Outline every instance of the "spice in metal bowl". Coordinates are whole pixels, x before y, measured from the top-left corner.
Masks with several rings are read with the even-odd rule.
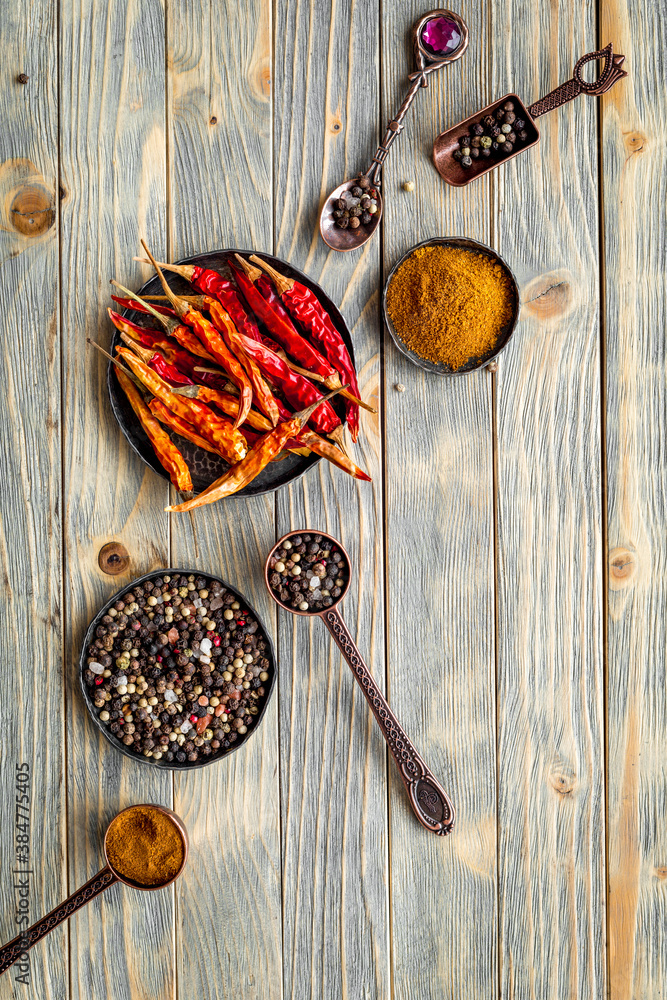
[[[253,615],[218,581],[202,576],[165,574],[134,585],[122,594],[101,620],[87,654],[83,678],[100,720],[132,753],[178,765],[195,763],[222,754],[252,729],[264,703],[271,670],[266,639]]]
[[[176,824],[168,815],[158,809],[142,805],[125,810],[117,816],[110,826],[106,844],[107,857],[114,870],[124,878],[148,887],[158,887],[172,880],[183,866],[185,847],[182,836]]]
[[[269,585],[282,603],[302,612],[318,612],[332,605],[342,594],[349,579],[349,567],[343,554],[329,538],[317,533],[304,533],[291,536],[283,541],[281,547],[274,551],[269,560]]]
[[[400,265],[389,284],[386,295],[387,313],[397,334],[406,346],[420,357],[435,364],[445,365],[452,371],[458,370],[471,359],[482,359],[492,352],[514,311],[514,301],[512,283],[502,264],[485,253],[453,246],[433,245],[418,248]]]

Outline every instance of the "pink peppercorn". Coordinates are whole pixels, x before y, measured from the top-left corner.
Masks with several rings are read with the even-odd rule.
[[[221,644],[221,640],[219,636],[215,636],[213,640],[213,645],[218,648]]]
[[[196,715],[192,714],[190,717],[190,722],[194,723],[197,722],[198,717]]]

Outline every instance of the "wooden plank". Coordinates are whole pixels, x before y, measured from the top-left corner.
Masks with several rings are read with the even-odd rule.
[[[284,889],[284,987],[286,997],[360,997],[384,1000],[390,996],[387,872],[386,754],[384,744],[360,691],[322,623],[296,619],[281,610],[278,623],[281,661],[280,718]],[[341,307],[352,332],[362,395],[377,402],[379,395],[378,288],[380,243],[377,237],[362,253],[329,253],[318,235],[320,201],[329,190],[367,166],[377,137],[379,7],[372,1],[310,4],[299,0],[282,0],[277,4],[276,45],[276,253],[310,273]],[[324,462],[276,500],[278,533],[305,527],[321,528],[339,537],[352,557],[352,584],[342,610],[376,679],[384,686],[381,442],[379,418],[363,413],[360,440],[352,454],[373,478],[373,484],[355,482]]]
[[[222,247],[272,248],[271,140],[271,5],[269,0],[252,0],[240,21],[236,5],[228,3],[212,17],[208,6],[193,0],[179,0],[168,8],[168,41],[170,108],[170,181],[171,215],[170,253],[174,258]],[[257,734],[229,760],[175,779],[175,807],[185,819],[196,849],[177,889],[178,924],[177,939],[179,993],[213,997],[280,998],[282,986],[281,949],[281,884],[277,709],[275,696]],[[273,496],[234,500],[172,518],[172,564],[218,573],[247,596],[273,634],[276,614],[263,582],[262,565],[275,536]]]
[[[454,380],[427,375],[404,358],[386,338],[386,459],[389,688],[394,709],[451,796],[458,813],[455,831],[444,841],[421,829],[410,811],[400,781],[391,773],[391,882],[395,997],[423,998],[496,997],[496,851],[493,551],[492,377],[485,371]],[[415,243],[433,236],[462,235],[489,242],[490,183],[484,179],[461,191],[447,188],[429,161],[433,142],[439,131],[488,103],[488,10],[469,1],[456,8],[470,27],[470,46],[462,60],[432,76],[428,88],[417,95],[404,135],[396,141],[385,169],[384,273]],[[407,88],[412,56],[406,41],[412,24],[424,13],[421,3],[384,3],[383,34],[384,120],[391,118]],[[401,191],[401,181],[415,180],[415,193]],[[404,384],[406,392],[395,392],[396,383]]]
[[[665,4],[617,0],[600,6],[600,38],[628,56],[628,75],[603,100],[602,164],[606,298],[606,416],[609,589],[607,702],[608,706],[609,982],[611,1000],[657,1000],[667,994],[667,831],[665,827],[665,786],[667,751],[667,697],[664,680],[667,607],[667,514],[663,474],[667,461],[666,408],[665,290],[666,275],[663,221],[667,181],[664,159],[655,155],[654,141],[667,124],[667,101],[664,90],[665,54],[661,28],[667,9]]]
[[[601,999],[605,993],[604,830],[600,368],[597,209],[596,105],[584,97],[541,120],[541,146],[520,156],[497,172],[495,244],[515,271],[522,290],[522,319],[500,363],[497,379],[498,515],[498,627],[500,996]],[[568,79],[579,56],[597,47],[593,9],[568,3],[530,8],[499,0],[492,9],[494,37],[503,39],[503,53],[494,59],[493,97],[512,91],[532,101]]]
[[[136,576],[168,563],[167,520],[162,511],[168,495],[164,482],[140,463],[118,431],[106,395],[106,363],[85,345],[87,335],[108,344],[109,277],[138,285],[140,278],[132,257],[139,249],[140,234],[158,248],[165,244],[164,13],[158,0],[140,4],[115,0],[104,6],[85,0],[61,5],[61,129],[63,202],[62,217],[63,360],[65,415],[64,451],[68,684],[68,768],[70,888],[85,881],[102,863],[102,839],[105,825],[118,809],[135,802],[152,801],[171,805],[171,775],[123,758],[94,730],[78,692],[77,661],[84,630],[101,603]],[[141,893],[115,886],[101,902],[90,905],[71,921],[71,997],[119,998],[172,995],[175,969],[172,945],[173,893]],[[105,576],[98,564],[98,551],[108,540],[119,540],[131,557],[127,571],[116,577]]]
[[[66,889],[64,763],[61,751],[64,735],[62,639],[60,464],[60,341],[57,222],[58,216],[58,106],[56,89],[57,31],[54,4],[21,2],[0,5],[0,42],[4,56],[0,68],[0,297],[4,330],[0,379],[3,410],[0,430],[0,570],[3,579],[0,647],[3,669],[0,771],[0,941],[7,942],[58,903]],[[0,978],[0,996],[65,996],[67,989],[67,937],[60,929]],[[28,880],[28,897],[18,886]],[[14,871],[29,869],[32,875],[14,875]]]

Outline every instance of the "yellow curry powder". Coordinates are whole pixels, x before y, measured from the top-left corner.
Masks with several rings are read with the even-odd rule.
[[[437,364],[444,364],[454,371],[460,368],[470,359],[480,359],[492,352],[504,327],[511,319],[513,312],[513,287],[507,272],[499,263],[485,254],[456,247],[434,245],[419,248],[398,268],[388,287],[386,297],[387,311],[397,333],[406,346],[422,358]]]
[[[159,886],[175,877],[183,862],[185,851],[184,843],[179,829],[168,815],[148,806],[136,806],[120,814],[112,823],[107,837],[106,848],[108,860],[113,868],[126,879],[146,886]]]

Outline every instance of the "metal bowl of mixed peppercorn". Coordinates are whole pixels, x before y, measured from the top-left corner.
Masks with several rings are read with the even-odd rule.
[[[240,593],[216,576],[185,569],[156,570],[132,582],[108,601],[95,617],[86,633],[80,658],[80,681],[85,703],[96,725],[110,743],[128,757],[161,768],[184,770],[200,767],[224,758],[246,742],[261,722],[275,683],[275,659],[272,643],[256,612]]]

